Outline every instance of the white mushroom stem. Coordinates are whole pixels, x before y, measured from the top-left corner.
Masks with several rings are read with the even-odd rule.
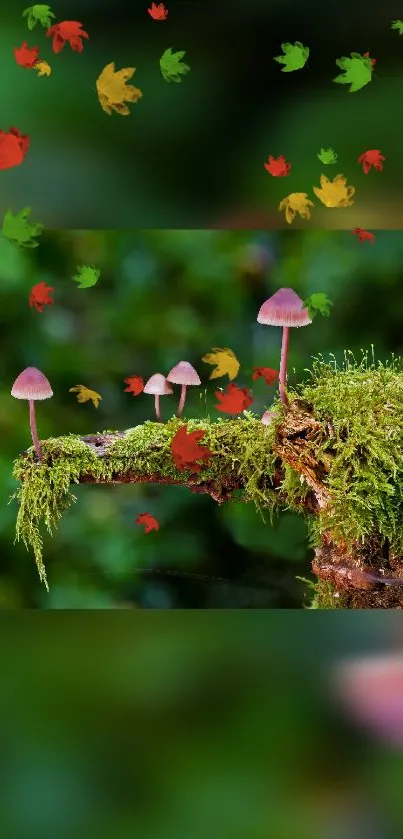
[[[160,394],[155,394],[155,410],[158,421],[162,422],[161,414],[160,409]]]
[[[185,403],[187,387],[187,385],[183,384],[182,383],[180,400],[179,402],[177,412],[177,417],[181,417]]]
[[[29,408],[30,426],[31,434],[34,445],[38,459],[42,460],[42,453],[39,441],[36,424],[35,409],[35,400],[29,400]]]
[[[283,328],[281,352],[279,380],[279,391],[281,400],[287,408],[289,405],[289,401],[285,391],[287,375],[287,358],[288,354],[289,332],[289,327],[285,326]]]

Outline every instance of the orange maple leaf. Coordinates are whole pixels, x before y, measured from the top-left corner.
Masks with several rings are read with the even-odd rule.
[[[197,430],[187,433],[187,426],[185,423],[176,433],[171,442],[171,451],[176,467],[181,471],[189,470],[193,472],[200,472],[202,467],[196,461],[206,461],[214,455],[207,447],[199,445],[199,441],[205,436],[206,432],[203,430]]]
[[[265,380],[267,385],[272,386],[279,377],[279,372],[273,369],[267,367],[263,367],[253,366],[253,372],[252,379],[255,380],[262,376]]]
[[[235,384],[229,383],[226,388],[226,394],[221,391],[216,391],[215,395],[220,404],[214,406],[218,411],[235,415],[248,408],[253,403],[253,397],[250,391],[246,388],[240,388]]]
[[[160,526],[158,520],[153,516],[149,513],[146,512],[138,515],[135,520],[135,523],[140,524],[144,524],[145,526],[144,533],[146,534],[153,530],[158,531]]]
[[[54,291],[54,288],[49,286],[44,282],[41,282],[32,287],[30,294],[29,301],[30,307],[36,307],[37,311],[42,312],[44,305],[50,305],[54,304],[54,300],[51,298],[50,293]]]
[[[144,387],[144,379],[139,376],[134,375],[123,380],[128,386],[125,390],[125,392],[131,392],[135,396],[139,395],[143,391]]]
[[[167,18],[169,10],[165,8],[164,3],[157,4],[154,2],[152,2],[151,7],[147,11],[154,20],[164,20]]]

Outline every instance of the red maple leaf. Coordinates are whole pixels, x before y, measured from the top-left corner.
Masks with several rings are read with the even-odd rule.
[[[88,33],[84,31],[80,22],[74,21],[63,21],[54,25],[47,30],[46,36],[53,36],[52,48],[55,53],[59,53],[63,48],[67,41],[70,45],[71,49],[74,51],[83,52],[83,47],[82,38],[89,38]]]
[[[159,531],[160,526],[158,520],[153,516],[149,513],[146,512],[138,515],[135,520],[135,524],[144,524],[145,526],[144,533],[146,534],[153,530]]]
[[[246,388],[240,388],[235,384],[229,383],[226,388],[226,394],[219,390],[214,393],[221,405],[214,405],[217,410],[222,412],[236,415],[249,407],[253,401],[253,397],[250,391]]]
[[[27,41],[24,41],[20,48],[14,47],[14,55],[17,62],[20,66],[28,68],[32,68],[38,59],[39,53],[39,48],[36,47],[30,48],[27,45]]]
[[[381,151],[376,149],[367,150],[367,151],[360,155],[357,161],[358,163],[362,164],[364,173],[368,174],[372,167],[379,171],[383,171],[383,162],[386,158],[382,155]]]
[[[147,11],[154,20],[166,20],[169,10],[165,8],[163,3],[158,4],[158,5],[154,2],[152,2],[151,7]]]
[[[139,395],[143,391],[144,387],[144,379],[139,376],[134,375],[127,378],[123,381],[129,385],[125,388],[125,392],[131,392],[135,396]]]
[[[264,166],[269,173],[273,176],[279,177],[286,176],[289,174],[291,167],[290,163],[286,162],[285,158],[282,154],[276,159],[270,154],[268,163],[264,162]]]
[[[272,386],[279,376],[279,372],[273,369],[266,367],[257,367],[253,367],[253,371],[252,379],[255,380],[262,376],[265,380],[267,385]]]
[[[197,430],[187,433],[187,426],[185,423],[176,433],[171,442],[171,451],[176,467],[181,471],[189,470],[193,472],[200,472],[202,467],[196,461],[206,461],[214,454],[205,446],[200,446],[199,442],[207,433],[203,430]]]
[[[37,311],[42,312],[44,305],[50,305],[54,304],[54,300],[50,296],[49,292],[53,292],[55,288],[48,286],[45,282],[41,282],[32,287],[30,294],[29,301],[30,307],[36,306]]]
[[[30,140],[29,135],[22,135],[17,128],[11,127],[8,132],[3,132],[0,128],[0,170],[9,168],[21,164],[29,148]]]
[[[368,240],[372,245],[374,241],[374,234],[370,232],[357,227],[352,230],[351,233],[356,235],[359,240],[359,241],[363,241]]]

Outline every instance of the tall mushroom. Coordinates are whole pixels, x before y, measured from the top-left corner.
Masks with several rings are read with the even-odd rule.
[[[43,458],[39,442],[36,424],[35,409],[35,401],[49,398],[54,395],[49,382],[42,372],[34,367],[28,367],[21,372],[15,381],[10,394],[17,399],[24,399],[29,401],[29,406],[30,426],[32,439],[39,461]]]
[[[177,417],[181,416],[185,403],[187,387],[201,384],[201,381],[196,371],[190,363],[186,361],[181,361],[172,368],[167,376],[167,381],[172,383],[181,385],[181,394],[177,412]]]
[[[303,302],[296,292],[289,288],[281,288],[263,303],[258,313],[257,320],[260,324],[275,326],[281,326],[283,330],[281,352],[279,380],[279,390],[281,400],[286,407],[290,404],[285,391],[287,376],[287,362],[289,335],[289,328],[305,326],[313,322],[309,317],[309,312],[307,308],[303,308]]]
[[[165,376],[159,373],[155,373],[146,383],[142,392],[155,395],[155,410],[158,421],[162,422],[159,400],[161,395],[168,395],[173,393],[173,389],[168,382]]]

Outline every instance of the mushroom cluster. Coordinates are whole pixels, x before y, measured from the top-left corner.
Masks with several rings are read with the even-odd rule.
[[[159,402],[160,396],[172,394],[173,390],[170,383],[181,385],[181,393],[176,416],[181,417],[185,403],[187,387],[201,384],[201,381],[196,371],[190,363],[186,361],[180,361],[172,368],[166,377],[159,373],[154,374],[146,383],[143,392],[155,395],[155,410],[158,421],[162,421],[161,416]]]

